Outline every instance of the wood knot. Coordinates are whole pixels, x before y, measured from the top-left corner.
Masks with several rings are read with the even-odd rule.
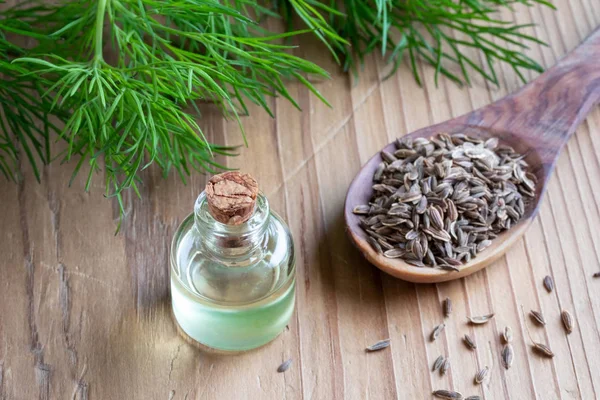
[[[208,182],[205,189],[208,203],[208,208],[211,215],[218,221],[225,224],[234,225],[238,225],[243,223],[249,219],[253,212],[256,199],[258,192],[258,185],[255,179],[250,175],[237,172],[226,172],[213,176]]]

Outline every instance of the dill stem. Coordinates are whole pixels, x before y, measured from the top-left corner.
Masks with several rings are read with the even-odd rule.
[[[103,37],[104,23],[106,4],[107,0],[98,0],[98,5],[96,19],[95,45],[95,55],[94,59],[97,61],[103,61]]]

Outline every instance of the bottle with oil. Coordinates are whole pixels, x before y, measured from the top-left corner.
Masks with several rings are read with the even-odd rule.
[[[270,210],[266,197],[259,192],[256,182],[251,176],[233,171],[212,177],[205,190],[197,199],[193,213],[185,219],[175,234],[171,250],[171,291],[173,314],[179,326],[187,336],[205,346],[223,351],[244,351],[264,345],[278,336],[286,326],[293,312],[295,297],[295,266],[293,241],[288,227],[280,217]]]

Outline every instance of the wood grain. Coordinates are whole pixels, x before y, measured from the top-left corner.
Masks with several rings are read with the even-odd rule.
[[[83,193],[83,177],[67,188],[72,166],[55,164],[45,168],[41,185],[25,165],[25,180],[19,185],[0,182],[0,225],[3,234],[0,243],[0,399],[350,399],[428,399],[432,390],[446,388],[491,399],[600,399],[600,280],[590,276],[600,268],[600,109],[594,109],[565,147],[537,216],[523,238],[491,267],[460,280],[433,285],[416,285],[392,278],[367,263],[346,238],[343,226],[343,199],[351,179],[372,154],[399,135],[473,111],[518,90],[521,85],[511,69],[502,66],[499,89],[477,80],[471,88],[459,88],[444,79],[435,86],[431,67],[419,66],[427,78],[419,88],[406,67],[388,81],[379,80],[388,70],[378,56],[369,57],[359,83],[341,73],[320,46],[308,39],[297,53],[317,61],[333,73],[334,79],[318,85],[334,106],[330,110],[301,87],[290,88],[305,112],[297,112],[283,99],[272,100],[276,120],[255,109],[245,122],[250,144],[238,158],[225,161],[254,175],[276,210],[289,221],[298,249],[297,309],[288,330],[264,349],[233,357],[203,353],[178,336],[171,317],[168,287],[168,245],[178,223],[189,213],[206,177],[194,176],[185,187],[174,176],[164,181],[154,169],[145,172],[142,199],[131,196],[127,201],[128,218],[119,235],[115,236],[116,205],[102,197],[103,187],[97,179],[89,194]],[[527,32],[549,42],[549,47],[533,46],[528,54],[546,67],[555,64],[559,58],[574,48],[600,24],[600,4],[594,0],[556,0],[557,12],[540,7],[503,12],[503,17],[537,25]],[[224,144],[241,144],[237,124],[223,120],[211,107],[204,107],[202,124],[210,140]],[[510,370],[500,367],[501,332],[507,324],[514,330],[515,362]],[[444,321],[440,302],[450,296],[454,309],[443,334],[434,343],[427,339],[434,326]],[[541,359],[531,352],[526,328],[536,340],[548,344],[557,355],[552,359]],[[541,309],[549,323],[543,330],[521,316],[521,309]],[[430,373],[431,364],[440,353],[450,357],[452,367],[446,376]],[[497,316],[487,326],[466,326],[465,317],[495,311]],[[560,321],[560,310],[568,309],[577,322],[573,334],[566,336]],[[472,385],[473,374],[488,364],[491,368],[489,382],[481,386]],[[391,348],[367,355],[363,348],[390,336]],[[460,339],[466,332],[478,342],[478,352],[468,351]],[[555,277],[556,289],[548,295],[541,283],[546,274]],[[294,359],[289,370],[281,375],[275,370],[287,358]]]

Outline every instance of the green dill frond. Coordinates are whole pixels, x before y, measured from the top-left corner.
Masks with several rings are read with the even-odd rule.
[[[344,14],[321,11],[330,22],[331,29],[338,37],[318,35],[321,39],[331,44],[342,55],[345,70],[356,70],[356,61],[362,63],[366,55],[378,50],[392,66],[392,75],[403,62],[408,62],[418,83],[422,81],[416,60],[420,59],[435,67],[435,80],[441,74],[460,84],[464,82],[471,84],[469,73],[473,72],[498,85],[496,74],[497,63],[507,63],[524,82],[522,70],[542,71],[542,67],[535,61],[524,54],[528,44],[543,42],[522,32],[528,25],[520,25],[498,19],[497,14],[499,8],[510,8],[518,3],[528,6],[539,4],[554,7],[545,0],[432,0],[342,0],[336,5]],[[294,10],[302,9],[299,5],[310,6],[314,0],[287,0]],[[298,14],[311,28],[322,19],[313,18],[313,22],[306,22],[306,16],[297,10]],[[472,57],[464,49],[475,49],[483,61],[483,66],[478,56]],[[343,38],[349,44],[339,46],[341,42],[337,37]]]
[[[7,39],[7,34],[34,37],[36,36],[23,21],[7,19],[0,21],[0,78],[0,134],[0,172],[6,179],[17,181],[19,176],[19,162],[20,158],[26,158],[31,166],[36,179],[40,181],[40,163],[44,164],[50,162],[49,134],[56,131],[56,127],[48,121],[48,112],[49,106],[46,100],[41,98],[41,89],[45,83],[43,79],[36,75],[28,75],[28,70],[22,66],[16,65],[11,62],[15,57],[23,55],[25,50]]]
[[[213,162],[214,154],[234,155],[234,148],[217,146],[208,142],[196,121],[197,116],[187,110],[194,110],[198,101],[211,102],[220,107],[224,115],[239,120],[239,115],[246,114],[248,101],[259,105],[271,115],[268,97],[281,96],[298,105],[286,90],[286,80],[296,79],[306,86],[320,99],[326,101],[306,77],[312,75],[327,76],[327,72],[314,64],[289,54],[290,47],[281,43],[287,37],[302,33],[270,34],[243,12],[244,1],[233,8],[216,1],[190,0],[183,2],[176,0],[101,0],[88,3],[90,7],[68,5],[44,6],[28,22],[47,20],[46,30],[40,33],[49,37],[37,49],[48,48],[48,39],[52,53],[18,58],[13,65],[24,66],[53,83],[46,88],[44,97],[60,110],[69,110],[71,114],[59,136],[69,144],[61,158],[66,162],[76,160],[73,179],[84,165],[89,165],[86,191],[96,172],[103,172],[106,180],[107,196],[116,196],[120,205],[123,191],[131,187],[137,192],[139,172],[153,163],[159,166],[166,176],[173,168],[183,180],[194,171],[213,171],[225,168]],[[116,58],[109,62],[105,56],[108,49]]]

